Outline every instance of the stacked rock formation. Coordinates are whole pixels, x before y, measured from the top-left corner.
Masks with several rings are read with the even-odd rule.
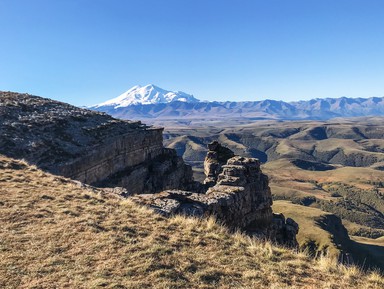
[[[149,127],[140,122],[117,120],[106,114],[80,108],[67,104],[40,97],[9,92],[0,92],[0,154],[15,158],[22,158],[44,170],[89,184],[97,186],[115,187],[124,187],[128,194],[151,193],[173,188],[191,189],[189,185],[193,184],[192,169],[172,150],[164,148],[162,136],[163,128]]]
[[[228,160],[229,159],[234,156],[234,152],[218,143],[216,140],[211,143],[207,145],[209,150],[205,158],[204,165],[204,172],[206,176],[204,182],[208,187],[215,185],[218,177],[222,170],[222,166],[225,165]]]
[[[244,230],[250,234],[262,238],[266,238],[288,246],[297,247],[296,235],[298,232],[298,225],[290,218],[286,219],[282,214],[273,214],[271,206],[272,202],[271,192],[268,183],[268,177],[261,172],[259,160],[252,158],[248,158],[236,156],[229,159],[226,164],[222,166],[222,171],[217,178],[217,183],[204,194],[195,193],[186,191],[174,190],[165,191],[158,194],[149,194],[131,197],[134,201],[147,205],[153,208],[162,215],[169,216],[175,214],[181,214],[201,217],[210,215],[214,215],[219,220],[229,227],[233,229],[239,228]]]
[[[219,199],[221,194],[225,191],[228,196],[232,196],[232,203],[225,207],[216,209],[215,214],[227,224],[233,227],[238,226],[244,228],[256,222],[261,227],[269,223],[272,216],[272,199],[267,176],[263,174],[260,169],[260,164],[258,160],[253,158],[246,158],[237,156],[229,159],[226,164],[222,168],[222,173],[219,174],[217,184],[207,190],[206,197]],[[222,201],[217,202],[222,204]]]

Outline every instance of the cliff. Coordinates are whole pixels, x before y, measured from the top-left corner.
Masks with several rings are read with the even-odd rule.
[[[216,142],[210,144],[205,164],[207,177],[206,187],[210,189],[201,194],[202,185],[198,185],[193,180],[191,167],[187,166],[174,150],[164,148],[162,141],[162,129],[149,127],[138,122],[118,120],[105,114],[79,108],[63,103],[25,94],[0,92],[0,132],[2,136],[0,143],[0,154],[24,160],[44,170],[99,187],[123,187],[119,190],[113,190],[125,196],[148,193],[142,197],[132,197],[136,201],[148,204],[166,216],[176,213],[199,216],[214,215],[229,227],[246,230],[249,234],[271,239],[289,246],[297,246],[296,237],[298,226],[294,221],[272,213],[272,199],[267,176],[261,172],[259,160],[251,158],[234,157],[234,153]]]
[[[22,159],[44,170],[80,181],[87,184],[102,186],[117,186],[124,187],[128,194],[155,192],[172,188],[188,188],[192,181],[192,171],[173,150],[165,149],[162,142],[162,128],[149,127],[139,122],[117,120],[106,114],[83,109],[63,103],[31,95],[7,92],[0,92],[0,132],[2,137],[0,141],[0,154],[15,158]]]

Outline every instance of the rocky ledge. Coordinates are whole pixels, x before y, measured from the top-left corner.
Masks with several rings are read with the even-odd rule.
[[[270,189],[268,183],[268,177],[261,172],[259,160],[252,158],[247,158],[236,156],[228,159],[227,163],[220,168],[221,173],[218,174],[216,184],[208,189],[205,194],[176,190],[169,190],[156,194],[148,194],[132,197],[132,200],[150,207],[159,213],[166,216],[170,216],[174,214],[181,214],[200,217],[212,215],[229,227],[233,229],[240,229],[245,231],[249,234],[261,238],[266,238],[272,240],[290,247],[297,247],[296,236],[299,228],[296,222],[289,218],[286,219],[282,214],[274,214],[271,207],[272,203],[272,198]],[[217,145],[208,147],[216,151]],[[224,152],[228,155],[226,150],[219,150]],[[211,150],[207,155],[212,155]],[[205,158],[207,159],[211,162],[211,158]]]

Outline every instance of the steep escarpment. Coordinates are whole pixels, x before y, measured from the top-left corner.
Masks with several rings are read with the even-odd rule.
[[[172,150],[163,147],[162,138],[162,128],[149,127],[139,122],[124,121],[115,119],[105,114],[75,107],[68,104],[30,95],[7,92],[0,92],[0,132],[2,136],[0,140],[0,153],[15,158],[23,159],[47,171],[75,179],[88,184],[109,186],[111,185],[125,187],[131,193],[154,192],[172,188],[187,188],[192,182],[192,171]]]
[[[374,244],[374,239],[360,239],[349,235],[344,222],[337,216],[314,207],[301,206],[288,201],[276,200],[273,205],[274,210],[282,212],[288,217],[292,218],[299,224],[300,228],[297,238],[300,248],[307,251],[310,255],[318,257],[326,254],[335,258],[341,263],[350,264],[357,264],[364,268],[377,268],[384,269],[384,264],[382,244],[379,238]],[[362,240],[366,240],[365,244]]]

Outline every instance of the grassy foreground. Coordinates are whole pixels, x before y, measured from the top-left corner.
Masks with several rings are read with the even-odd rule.
[[[318,288],[384,288],[384,277],[376,273],[363,273],[357,268],[338,265],[330,258],[311,259],[303,253],[299,253],[265,242],[254,240],[239,233],[231,234],[212,218],[201,220],[178,216],[168,219],[162,217],[145,208],[136,205],[127,200],[120,200],[100,191],[83,188],[70,180],[50,175],[23,163],[0,156],[0,288]]]

